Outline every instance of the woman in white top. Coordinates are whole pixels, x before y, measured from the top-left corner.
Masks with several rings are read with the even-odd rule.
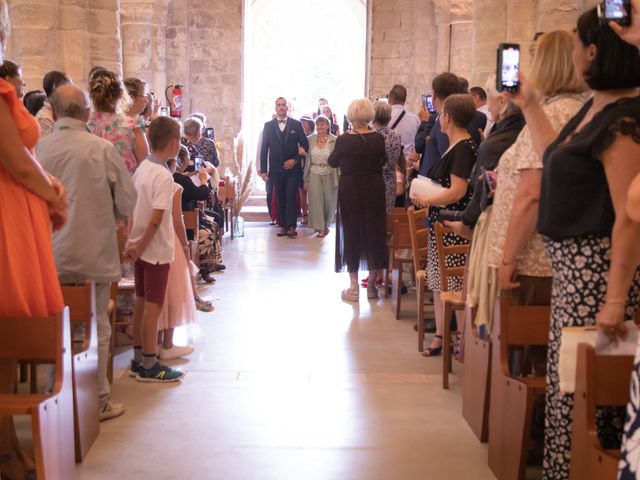
[[[330,120],[323,115],[316,117],[316,133],[309,136],[309,151],[306,159],[304,173],[304,180],[308,195],[308,225],[317,232],[317,237],[321,238],[327,235],[336,210],[337,201],[338,173],[337,169],[328,165],[328,158],[335,146],[336,137],[329,132]]]

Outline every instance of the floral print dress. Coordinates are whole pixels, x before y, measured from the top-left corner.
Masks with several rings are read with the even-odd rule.
[[[129,172],[133,174],[138,166],[138,162],[135,156],[134,150],[135,142],[135,131],[142,128],[140,123],[133,118],[121,114],[93,111],[87,124],[91,132],[111,142],[116,148],[121,155]]]

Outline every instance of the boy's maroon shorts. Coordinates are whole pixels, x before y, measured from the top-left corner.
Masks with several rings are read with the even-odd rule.
[[[163,305],[167,287],[168,277],[170,269],[170,264],[152,264],[141,260],[137,260],[134,265],[135,289],[135,293],[137,297],[143,297],[147,301]]]

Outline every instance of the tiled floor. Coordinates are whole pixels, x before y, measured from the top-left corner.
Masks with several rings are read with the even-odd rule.
[[[338,295],[347,281],[346,274],[333,274],[333,234],[322,240],[314,238],[310,230],[301,229],[299,239],[276,238],[273,227],[248,223],[245,238],[225,240],[224,255],[227,271],[217,275],[217,284],[204,290],[203,295],[216,299],[216,312],[201,315],[201,337],[193,357],[179,365],[189,372],[182,385],[140,384],[123,373],[131,353],[125,352],[118,357],[118,377],[113,386],[113,399],[126,403],[126,415],[102,424],[102,432],[84,464],[77,468],[78,480],[197,479],[352,480],[397,479],[494,479],[486,464],[487,448],[478,442],[461,415],[460,365],[455,365],[451,391],[443,391],[440,384],[441,358],[426,359],[417,354],[411,302],[406,300],[404,320],[394,320],[387,300],[368,302],[363,294],[358,306],[341,302]]]

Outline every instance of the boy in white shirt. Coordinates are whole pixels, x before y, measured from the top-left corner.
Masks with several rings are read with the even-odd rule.
[[[167,159],[176,157],[180,149],[181,127],[177,122],[169,117],[158,117],[149,125],[149,137],[151,153],[147,159],[141,163],[132,178],[133,183],[138,195],[132,218],[132,224],[124,259],[134,262],[136,304],[133,321],[134,357],[131,364],[131,372],[136,375],[137,380],[143,382],[174,382],[183,378],[184,372],[158,363],[156,348],[158,329],[158,319],[162,309],[166,291],[169,268],[174,256],[174,232],[171,212],[173,197],[173,178],[166,164]]]

